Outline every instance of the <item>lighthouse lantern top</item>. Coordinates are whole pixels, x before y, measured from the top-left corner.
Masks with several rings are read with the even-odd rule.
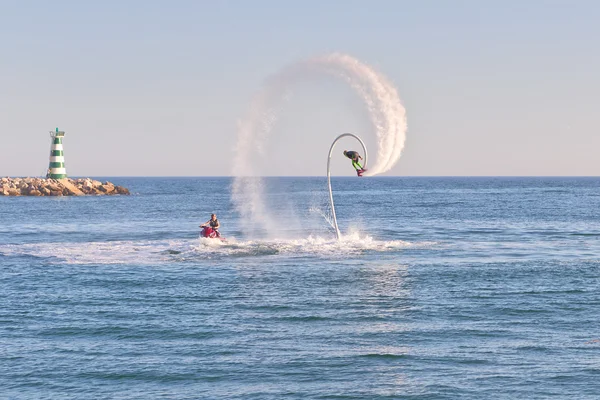
[[[52,136],[57,137],[64,137],[65,133],[64,131],[59,131],[58,127],[57,129],[56,127],[55,132],[51,132],[52,134]]]

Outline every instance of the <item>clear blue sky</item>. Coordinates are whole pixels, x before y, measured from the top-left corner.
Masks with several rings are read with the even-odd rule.
[[[0,119],[4,128],[0,176],[43,175],[48,164],[48,131],[58,127],[67,132],[64,142],[67,172],[73,176],[164,175],[230,175],[238,123],[263,80],[286,65],[305,58],[334,51],[346,53],[374,67],[394,82],[407,111],[408,129],[406,145],[399,163],[386,175],[600,175],[600,50],[600,1],[331,1],[54,1],[0,0]],[[272,140],[273,170],[292,175],[322,175],[328,149],[310,146],[320,137],[351,131],[369,136],[359,103],[343,85],[322,80],[298,87],[299,99],[292,101]],[[286,163],[286,155],[303,151],[302,163]],[[353,173],[343,159],[335,162],[345,165],[339,173]]]

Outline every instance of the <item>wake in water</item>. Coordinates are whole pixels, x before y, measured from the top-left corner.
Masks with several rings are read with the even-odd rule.
[[[377,150],[368,171],[365,175],[376,175],[390,170],[398,161],[405,143],[406,123],[405,110],[401,103],[396,89],[386,77],[351,56],[335,53],[302,61],[286,67],[270,78],[251,104],[247,117],[240,123],[233,172],[235,177],[232,187],[232,199],[247,228],[259,225],[269,232],[277,232],[279,228],[277,221],[268,211],[264,203],[263,183],[253,165],[251,157],[264,155],[266,143],[280,112],[294,85],[310,78],[315,72],[342,79],[359,95],[368,111],[377,143]],[[333,138],[342,132],[332,132]]]
[[[158,240],[69,243],[44,243],[9,245],[0,245],[0,257],[30,257],[43,260],[49,263],[55,262],[73,264],[105,265],[110,264],[129,264],[155,266],[177,262],[192,262],[196,264],[209,259],[235,257],[249,257],[279,255],[295,257],[307,257],[329,259],[343,259],[351,255],[359,255],[367,252],[390,253],[409,248],[429,248],[434,243],[412,243],[399,240],[387,241],[378,241],[369,236],[362,236],[357,232],[344,237],[339,241],[333,238],[325,238],[317,236],[310,236],[304,239],[288,240],[283,239],[239,241],[234,239],[224,242],[212,239],[201,238],[193,240]]]

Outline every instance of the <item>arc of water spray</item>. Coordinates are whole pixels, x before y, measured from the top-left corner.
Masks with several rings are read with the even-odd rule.
[[[332,212],[333,218],[334,226],[336,233],[337,239],[340,240],[341,234],[338,226],[333,197],[331,184],[330,173],[330,165],[332,153],[334,148],[337,141],[344,137],[349,136],[357,139],[360,143],[363,149],[365,155],[364,160],[364,168],[366,168],[368,161],[368,155],[366,147],[363,141],[358,136],[351,133],[345,133],[338,136],[333,142],[330,148],[328,157],[327,166],[327,179],[329,192],[330,204]]]
[[[333,53],[314,57],[286,66],[267,79],[264,86],[254,97],[250,105],[247,116],[240,121],[236,146],[236,153],[232,173],[235,177],[232,187],[232,199],[245,224],[249,227],[259,224],[273,231],[274,220],[264,204],[260,174],[252,160],[252,154],[262,154],[278,115],[294,85],[311,78],[315,72],[340,79],[348,84],[363,101],[372,124],[372,132],[377,142],[374,163],[365,175],[372,176],[389,171],[398,161],[404,146],[407,126],[405,110],[394,85],[382,74],[357,59],[345,54]]]

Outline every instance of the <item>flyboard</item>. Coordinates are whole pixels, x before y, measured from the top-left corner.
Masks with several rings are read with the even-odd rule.
[[[336,233],[337,239],[340,240],[341,236],[338,225],[337,220],[336,214],[334,206],[331,183],[330,166],[331,158],[333,150],[338,140],[344,137],[349,136],[354,138],[359,141],[363,149],[364,155],[364,165],[361,173],[357,172],[358,176],[362,176],[362,172],[366,171],[366,167],[368,162],[368,156],[366,147],[363,141],[358,136],[351,133],[345,133],[338,136],[333,142],[330,148],[327,165],[327,178],[329,193],[330,202],[333,218],[334,226]]]

